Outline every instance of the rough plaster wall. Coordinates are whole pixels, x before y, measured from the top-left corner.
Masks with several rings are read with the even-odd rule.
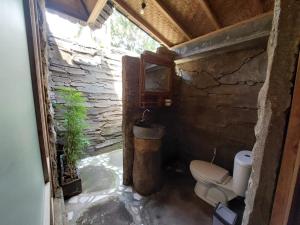
[[[63,86],[68,87],[73,87],[82,92],[87,99],[88,117],[88,124],[87,135],[90,141],[89,152],[99,150],[103,151],[108,149],[119,148],[122,141],[121,125],[122,121],[122,107],[121,96],[122,92],[121,69],[121,56],[125,53],[115,49],[110,50],[90,47],[77,43],[73,40],[68,40],[55,37],[50,34],[48,37],[49,48],[50,76],[50,85],[52,92],[52,101],[55,103],[62,103],[57,96],[56,88]],[[56,129],[61,130],[60,125],[62,121],[62,115],[56,107],[55,111]],[[58,142],[62,142],[60,137],[58,135]]]
[[[33,93],[31,78],[31,57],[28,51],[31,45],[27,38],[30,37],[30,30],[26,28],[26,22],[30,22],[30,20],[25,21],[25,16],[28,9],[28,2],[5,0],[0,2],[1,15],[3,19],[0,21],[1,31],[0,53],[1,79],[1,87],[0,102],[1,106],[0,115],[0,141],[1,145],[0,156],[0,172],[1,176],[0,189],[0,216],[1,220],[0,224],[13,225],[21,224],[34,225],[39,225],[43,224],[43,217],[47,218],[47,212],[44,208],[48,202],[46,203],[45,196],[46,192],[41,158]]]
[[[288,112],[290,107],[291,95],[295,74],[297,55],[299,54],[300,20],[300,4],[299,0],[287,0],[285,1],[275,0],[273,25],[269,40],[267,53],[268,55],[268,61],[266,81],[263,86],[259,94],[258,103],[259,110],[258,113],[258,122],[255,128],[256,142],[253,151],[255,156],[247,194],[246,195],[246,207],[243,220],[243,225],[268,225],[270,220],[277,177],[283,145]]]
[[[177,69],[177,73],[180,77],[176,79],[174,91],[174,96],[175,124],[171,125],[171,130],[175,129],[177,140],[180,146],[179,153],[188,160],[194,159],[211,160],[213,148],[217,148],[217,155],[215,162],[219,165],[230,170],[232,169],[234,156],[239,151],[243,149],[247,149],[251,150],[255,141],[254,128],[257,121],[257,95],[265,79],[267,58],[265,49],[254,49],[252,50],[244,50],[210,57],[179,65]]]

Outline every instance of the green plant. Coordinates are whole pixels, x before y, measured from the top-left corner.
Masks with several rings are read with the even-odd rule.
[[[86,116],[87,110],[85,106],[85,99],[80,92],[72,88],[61,87],[58,90],[59,95],[62,99],[65,102],[59,106],[63,113],[64,119],[63,127],[64,149],[65,155],[70,172],[71,177],[75,177],[76,166],[76,162],[80,157],[84,148],[87,147],[88,143],[85,133],[86,123]]]

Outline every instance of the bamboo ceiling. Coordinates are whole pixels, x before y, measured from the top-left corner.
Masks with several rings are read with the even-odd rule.
[[[209,33],[254,17],[272,10],[274,0],[179,0],[144,0],[146,4],[144,15],[140,14],[142,0],[110,0],[115,6],[121,12],[155,39],[168,47],[171,47]],[[48,5],[74,17],[90,22],[96,21],[96,17],[100,15],[101,10],[108,4],[107,0],[47,0]]]

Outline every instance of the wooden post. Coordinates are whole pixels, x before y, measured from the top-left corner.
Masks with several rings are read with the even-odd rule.
[[[139,107],[138,105],[139,99],[138,95],[139,91],[139,82],[140,62],[139,58],[127,56],[123,56],[122,61],[122,78],[123,98],[122,102],[123,106],[122,126],[123,140],[123,185],[132,185],[132,175],[134,156],[133,129],[134,122],[140,117]]]

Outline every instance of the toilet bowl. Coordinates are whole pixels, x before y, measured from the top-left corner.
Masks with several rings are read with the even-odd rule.
[[[198,160],[193,160],[190,164],[190,170],[194,178],[197,182],[194,189],[196,195],[205,201],[213,206],[215,206],[220,202],[227,205],[227,202],[238,196],[244,197],[248,184],[249,177],[251,172],[252,160],[251,151],[244,151],[240,151],[240,152],[236,154],[234,162],[234,169],[233,176],[230,176],[230,174],[227,170],[212,163],[204,161]]]

